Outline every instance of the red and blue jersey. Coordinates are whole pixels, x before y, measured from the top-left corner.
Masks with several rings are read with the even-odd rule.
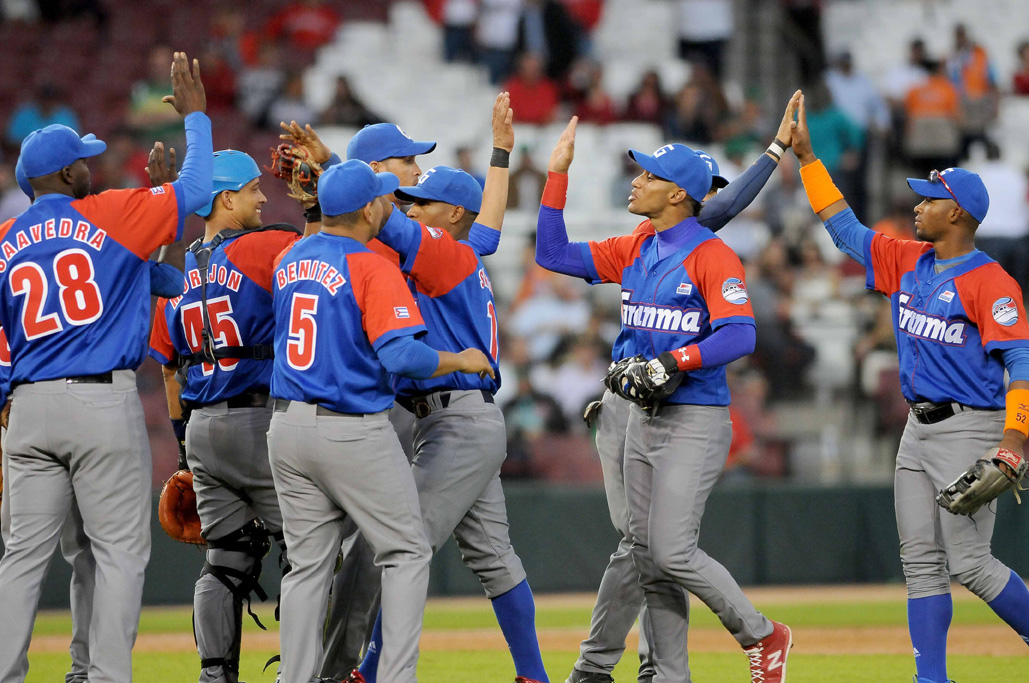
[[[409,284],[428,330],[425,343],[437,350],[457,353],[468,348],[477,348],[489,357],[497,379],[481,378],[476,374],[453,373],[432,379],[418,380],[397,376],[393,379],[399,395],[414,396],[445,390],[484,390],[494,394],[500,387],[497,311],[490,281],[478,252],[467,242],[456,240],[444,230],[419,224],[395,209],[379,235],[379,240],[399,254],[401,261],[401,269],[409,278]]]
[[[22,214],[0,226],[0,324],[6,330],[12,354],[11,380],[13,384],[137,368],[145,357],[149,321],[150,289],[147,259],[152,251],[179,238],[179,213],[174,186],[167,184],[150,189],[114,190],[76,200],[61,194],[42,195]]]
[[[864,259],[867,274],[866,287],[890,297],[899,356],[902,393],[908,401],[956,402],[981,409],[1003,409],[1005,404],[1005,367],[999,353],[1008,349],[1029,347],[1029,332],[1020,287],[993,259],[980,252],[963,262],[936,273],[936,254],[929,243],[894,239],[868,230],[864,239]]]
[[[5,404],[11,390],[10,383],[11,357],[10,349],[4,329],[0,328],[0,408]]]
[[[401,273],[385,259],[351,238],[321,232],[299,242],[282,256],[273,276],[273,301],[275,325],[275,356],[270,393],[275,397],[320,405],[337,412],[354,414],[375,413],[390,409],[395,397],[389,375],[378,359],[377,351],[390,340],[404,336],[420,337],[427,332],[421,316]]]
[[[732,323],[755,324],[745,282],[744,269],[737,255],[708,229],[689,217],[689,235],[678,251],[662,259],[658,258],[657,239],[653,231],[642,225],[631,234],[587,244],[595,281],[622,284],[621,331],[615,346],[615,356],[626,357],[641,354],[647,358],[703,341],[722,325]],[[688,372],[680,386],[664,403],[726,406],[730,401],[724,366],[702,368]]]
[[[208,316],[215,348],[272,344],[274,335],[272,300],[273,263],[277,255],[301,238],[298,233],[282,230],[263,230],[228,238],[214,249],[209,260],[206,290]],[[174,364],[178,356],[187,356],[201,350],[203,325],[201,276],[194,253],[187,250],[185,258],[186,280],[183,295],[170,299],[159,299],[150,344],[150,355],[164,365]],[[247,391],[269,392],[273,364],[270,359],[223,358],[214,363],[195,363],[187,371],[187,381],[180,394],[183,400],[202,405],[221,402]]]

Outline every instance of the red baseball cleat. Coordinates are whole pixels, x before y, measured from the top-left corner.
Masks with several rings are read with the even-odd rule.
[[[360,669],[354,669],[349,675],[346,679],[345,679],[340,683],[366,683],[366,680],[359,670]]]
[[[520,676],[516,676],[515,683],[542,683],[542,682],[524,677]]]
[[[773,633],[756,644],[744,649],[750,661],[750,671],[752,683],[785,683],[786,679],[787,658],[792,644],[792,634],[790,628],[784,624],[773,621]]]

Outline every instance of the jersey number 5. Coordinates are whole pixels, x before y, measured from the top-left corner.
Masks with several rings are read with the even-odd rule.
[[[243,344],[238,326],[231,316],[233,310],[229,295],[208,299],[207,305],[209,320],[215,348],[226,346],[242,346]],[[203,317],[202,302],[195,302],[181,308],[181,319],[187,343],[191,351],[196,352],[200,351],[202,346]],[[217,361],[223,371],[233,371],[238,364],[238,358],[222,358]],[[203,376],[211,375],[215,369],[212,364],[202,363]]]
[[[313,363],[316,349],[317,329],[317,322],[315,318],[318,306],[318,297],[313,295],[294,293],[290,308],[290,313],[287,346],[287,362],[294,369],[303,371],[309,369]]]
[[[103,312],[103,303],[99,288],[95,280],[95,271],[90,255],[80,249],[68,249],[57,254],[52,264],[53,280],[58,284],[58,298],[64,321],[73,326],[86,325],[97,320]],[[51,335],[64,329],[62,318],[57,312],[43,313],[49,291],[49,281],[42,267],[35,262],[25,262],[12,269],[9,278],[12,294],[25,297],[21,320],[26,340],[31,340]]]

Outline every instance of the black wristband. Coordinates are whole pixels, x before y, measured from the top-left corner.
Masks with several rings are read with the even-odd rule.
[[[490,165],[492,167],[509,168],[510,152],[500,148],[494,147],[491,158]]]
[[[322,221],[322,214],[320,204],[316,202],[313,206],[304,211],[304,215],[306,223],[314,223]]]

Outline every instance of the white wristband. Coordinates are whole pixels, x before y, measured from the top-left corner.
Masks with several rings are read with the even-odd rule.
[[[768,147],[766,151],[770,154],[775,157],[778,162],[785,153],[786,149],[778,140],[774,140]]]

